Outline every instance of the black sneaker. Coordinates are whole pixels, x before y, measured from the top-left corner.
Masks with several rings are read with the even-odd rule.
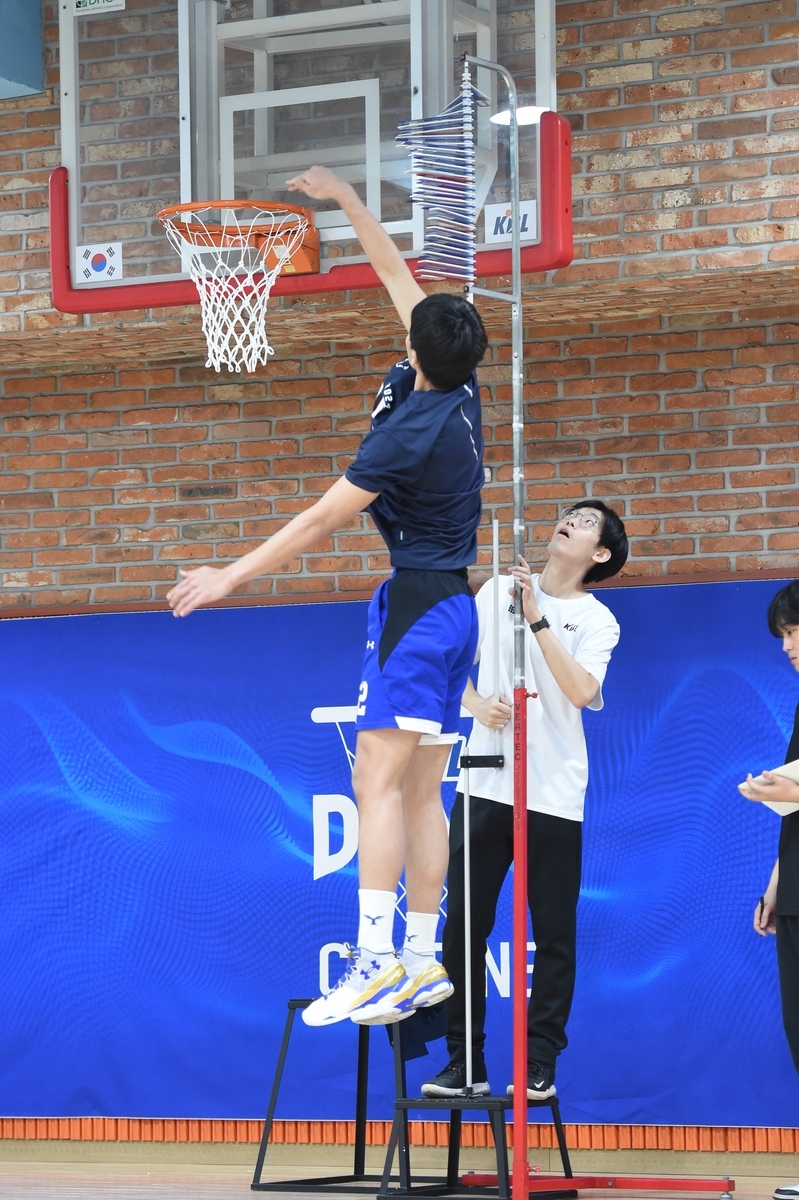
[[[554,1085],[555,1071],[555,1064],[543,1064],[529,1060],[528,1064],[527,1097],[531,1100],[542,1100],[550,1098],[556,1094],[556,1089]],[[512,1082],[507,1088],[507,1095],[514,1095],[514,1086]]]
[[[452,1061],[432,1080],[425,1082],[421,1088],[422,1095],[429,1097],[442,1097],[465,1096],[466,1092],[466,1066],[465,1061]],[[490,1095],[490,1086],[486,1078],[486,1073],[484,1064],[476,1062],[473,1067],[473,1078],[472,1093],[476,1096]]]

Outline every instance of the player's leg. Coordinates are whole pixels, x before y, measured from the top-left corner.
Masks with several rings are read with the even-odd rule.
[[[442,779],[452,751],[452,744],[419,745],[403,778],[402,785],[402,799],[406,846],[405,859],[405,881],[408,911],[438,915],[448,863],[448,843],[447,824],[442,802],[441,787]]]
[[[365,658],[357,712],[358,743],[352,780],[360,813],[360,938],[375,940],[378,925],[388,931],[406,851],[403,782],[420,741],[451,743],[457,736],[460,699],[476,642],[477,628],[474,600],[464,574],[408,570],[398,573],[379,587],[369,607]],[[366,962],[356,953],[334,996],[317,1001],[302,1014],[307,1024],[325,1024],[350,1016],[359,1023],[386,1023],[412,1014],[414,994],[400,962],[390,963],[387,935]],[[415,776],[416,784],[439,769],[439,788],[445,754],[440,748],[438,754],[423,758]],[[431,786],[423,784],[419,800],[420,824],[430,810]],[[420,858],[417,878],[430,871]],[[443,879],[446,850],[438,870]],[[418,1003],[431,1002],[420,992]],[[357,988],[364,993],[360,1000],[354,998]]]
[[[402,957],[403,974],[391,989],[384,988],[377,995],[359,1003],[350,1015],[359,1024],[386,1024],[412,1015],[416,1008],[436,1004],[452,993],[446,973],[435,958],[435,935],[447,862],[446,824],[441,799],[441,780],[451,746],[447,745],[418,746],[408,762],[397,793],[385,777],[381,785],[379,769],[354,776],[363,836],[359,842],[361,921],[359,943],[370,943],[372,916],[364,908],[365,899],[375,909],[382,898],[393,904],[396,900],[397,869],[404,854],[407,901],[406,948]],[[368,742],[370,755],[394,740],[386,738]],[[385,773],[385,765],[382,761],[379,768]],[[364,769],[369,762],[364,755]],[[408,948],[408,937],[414,950]]]
[[[488,937],[494,925],[499,895],[513,856],[513,810],[511,806],[474,796],[471,800],[471,836],[473,849],[471,883],[472,1038],[473,1050],[473,1078],[477,1094],[487,1094],[489,1089],[483,1054],[486,1006],[485,961]],[[429,1096],[461,1095],[465,1087],[466,1022],[465,987],[465,930],[463,794],[458,793],[450,818],[447,918],[444,928],[442,962],[454,986],[454,994],[446,1003],[446,1036],[450,1062],[436,1077],[423,1085],[422,1092]]]
[[[404,806],[405,796],[405,779],[418,756],[420,733],[407,730],[386,728],[362,730],[358,733],[352,779],[359,816],[359,879],[361,888],[396,892],[406,859],[406,840]]]
[[[388,994],[351,1018],[358,1023],[379,1023],[410,1016],[415,1009],[434,1005],[452,994],[452,984],[435,955],[435,935],[448,855],[445,820],[441,798],[441,783],[448,758],[459,735],[461,698],[469,668],[473,661],[477,635],[476,612],[467,579],[445,573],[412,571],[399,574],[387,587],[388,616],[377,646],[382,671],[373,689],[379,712],[385,705],[401,728],[422,730],[423,736],[402,780],[405,877],[408,906],[406,941],[401,957],[409,982],[396,984],[393,1000]],[[381,836],[370,845],[376,857],[384,854],[385,842]],[[387,876],[365,875],[362,861],[362,878],[389,880]]]
[[[477,621],[472,596],[459,594],[436,606],[431,616],[439,626],[438,631],[432,630],[430,640],[434,648],[425,655],[429,678],[434,677],[438,704],[436,715],[440,730],[423,737],[404,786],[407,836],[406,883],[408,894],[408,919],[403,964],[413,984],[412,1007],[431,1006],[451,996],[453,989],[445,968],[435,959],[435,931],[449,854],[441,795],[441,781],[453,745],[459,738],[461,701],[469,669],[473,662],[477,636]],[[435,664],[435,672],[428,671]]]
[[[405,882],[407,909],[406,934],[401,960],[413,987],[406,1008],[429,1007],[442,1001],[452,994],[452,986],[444,969],[436,958],[436,934],[448,858],[447,829],[441,794],[441,782],[453,747],[449,743],[419,746],[403,779],[403,806],[406,846]]]
[[[574,992],[576,956],[576,913],[581,881],[582,824],[551,814],[528,811],[528,895],[536,950],[528,1015],[528,1095],[532,1098],[545,1098],[555,1093],[554,1079],[557,1056],[567,1044],[566,1029]]]
[[[399,975],[391,936],[399,881],[405,867],[408,927],[420,936],[429,937],[429,924],[436,925],[446,867],[446,831],[440,793],[440,781],[446,759],[441,747],[419,747],[420,734],[405,730],[387,729],[359,731],[352,782],[359,810],[359,954],[376,956],[383,968],[380,984],[363,996],[350,1013],[353,1022],[365,1024],[386,1024],[410,1016],[430,992],[437,991],[432,1004],[448,995],[451,988],[443,970],[433,958],[434,969],[417,983],[413,970],[409,978],[403,961]],[[430,836],[424,845],[425,828]],[[410,911],[415,903],[420,911]]]
[[[303,1020],[310,1025],[326,1025],[350,1018],[375,1024],[397,1019],[393,1009],[397,990],[407,991],[408,982],[393,945],[393,927],[398,883],[403,867],[405,848],[403,805],[403,778],[417,750],[420,734],[398,729],[375,729],[358,732],[352,783],[359,811],[359,925],[357,945],[350,955],[347,971],[328,995],[317,1000],[303,1012]]]

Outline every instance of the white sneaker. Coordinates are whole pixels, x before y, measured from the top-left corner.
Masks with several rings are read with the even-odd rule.
[[[424,956],[406,952],[401,959],[406,975],[404,983],[396,985],[393,996],[387,994],[382,1003],[382,1008],[387,1014],[391,1005],[394,1016],[387,1017],[383,1023],[412,1016],[417,1009],[433,1006],[449,998],[454,992],[454,988],[443,966],[431,955]]]
[[[391,987],[385,987],[370,1000],[360,1004],[351,1013],[351,1018],[356,1024],[375,1025],[391,1024],[411,1017],[417,1009],[434,1005],[446,999],[455,992],[445,970],[433,956],[423,956],[412,955],[404,958],[400,963],[402,974]]]
[[[773,1194],[774,1200],[799,1200],[799,1183],[791,1185],[787,1185],[776,1188]]]
[[[400,973],[391,980],[381,977],[382,988],[375,987],[370,997],[366,997],[350,1014],[353,1022],[360,1025],[385,1025],[394,1023],[412,1016],[414,1011],[409,1002],[413,990],[413,986],[401,961],[397,958],[397,968]]]
[[[403,981],[407,982],[404,970],[395,952],[377,954],[361,948],[354,948],[347,946],[347,955],[349,962],[345,973],[333,989],[326,995],[316,1000],[307,1008],[302,1011],[302,1019],[306,1025],[317,1027],[339,1022],[366,1008],[371,1008]]]
[[[411,998],[412,1009],[430,1007],[442,1002],[454,994],[454,988],[444,968],[436,959],[414,955],[416,963],[404,962],[405,969],[412,981],[413,992]]]

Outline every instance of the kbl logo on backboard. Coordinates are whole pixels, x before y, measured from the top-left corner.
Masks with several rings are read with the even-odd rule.
[[[506,202],[498,204],[487,204],[484,209],[485,231],[485,243],[510,242],[512,227],[512,217],[510,205]],[[520,232],[522,241],[531,241],[537,238],[536,200],[522,200],[520,204]]]

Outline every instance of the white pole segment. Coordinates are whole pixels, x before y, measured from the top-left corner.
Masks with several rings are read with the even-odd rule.
[[[499,520],[495,517],[493,521],[493,610],[494,614],[493,633],[493,693],[498,701],[500,694],[499,634],[500,606],[499,561]],[[501,735],[499,731],[495,731],[494,740],[494,753],[498,755],[501,751]]]
[[[527,1200],[529,1193],[529,1175],[527,1157],[527,1031],[526,1027],[527,883],[526,687],[525,680],[525,627],[520,586],[516,583],[514,590],[514,843],[513,1013],[514,1143],[512,1182],[513,1200]],[[511,302],[513,431],[513,530],[514,564],[524,550],[524,498],[523,333],[519,204],[520,197],[517,93],[513,77],[502,65],[466,55],[468,63],[496,71],[504,80],[508,90],[510,179],[512,286],[510,294],[492,293]],[[486,289],[474,287],[475,295],[488,294]]]

